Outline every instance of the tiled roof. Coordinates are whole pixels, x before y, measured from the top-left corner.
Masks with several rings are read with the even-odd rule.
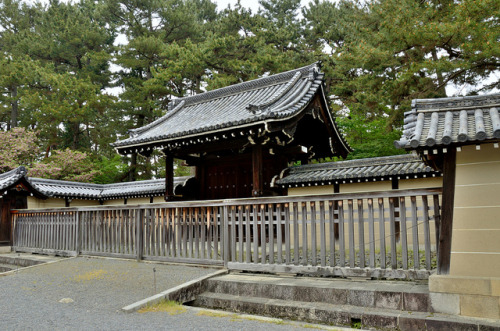
[[[160,179],[120,183],[108,184],[94,184],[55,180],[36,178],[30,178],[33,185],[42,192],[51,197],[70,197],[88,199],[99,199],[106,200],[120,198],[126,198],[161,195],[165,193],[165,179]],[[174,193],[178,186],[182,186],[190,177],[174,177]]]
[[[16,185],[19,181],[19,180],[25,176],[27,171],[24,167],[19,167],[17,168],[4,173],[0,174],[0,195],[4,194],[3,193],[3,190],[8,189],[13,185]]]
[[[452,145],[456,146],[489,142],[498,142],[500,138],[500,94],[492,94],[488,95],[433,99],[419,99],[413,101],[411,111],[405,113],[403,137],[394,143],[396,147],[408,149],[422,149]]]
[[[435,171],[430,167],[426,166],[419,156],[411,154],[406,155],[402,155],[381,157],[314,164],[292,167],[288,168],[283,177],[275,182],[280,186],[299,186],[317,183],[324,185],[326,184],[330,185],[334,183],[348,183],[390,179],[395,178],[403,179],[407,178],[440,176],[441,174]]]
[[[104,200],[120,198],[127,198],[149,196],[156,196],[164,194],[165,190],[165,179],[160,179],[130,182],[107,184],[96,184],[57,180],[37,178],[31,178],[27,176],[27,171],[23,166],[0,175],[0,194],[5,190],[18,183],[22,180],[26,183],[30,184],[32,189],[42,196],[60,198],[74,198],[96,200]],[[174,193],[179,188],[185,185],[188,180],[193,177],[187,176],[182,177],[174,177]]]
[[[130,138],[111,144],[118,149],[143,146],[152,143],[159,143],[185,137],[221,131],[228,129],[290,118],[304,109],[310,102],[323,83],[324,74],[319,72],[319,65],[315,63],[301,68],[238,84],[192,96],[173,100],[169,105],[166,115],[146,126],[130,131]],[[343,141],[345,148],[349,151],[347,143]],[[338,139],[343,139],[340,134]]]

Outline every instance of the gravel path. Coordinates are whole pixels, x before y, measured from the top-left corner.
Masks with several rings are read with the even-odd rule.
[[[227,315],[200,312],[199,309],[189,308],[183,313],[173,315],[163,312],[137,313],[127,314],[120,311],[122,307],[183,283],[215,271],[214,269],[121,260],[78,257],[51,264],[37,266],[21,270],[17,273],[0,278],[0,306],[2,310],[0,317],[0,330],[156,330],[160,329],[205,330],[253,330],[257,329],[278,330],[300,329],[311,326],[303,324],[277,323]],[[153,273],[156,277],[156,291],[155,293]]]

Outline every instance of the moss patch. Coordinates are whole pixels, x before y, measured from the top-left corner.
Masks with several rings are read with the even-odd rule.
[[[161,301],[160,303],[142,308],[142,309],[138,310],[139,313],[156,312],[165,312],[169,314],[170,315],[175,315],[179,314],[184,313],[186,312],[186,308],[180,304],[174,301],[168,301],[164,300],[166,301]]]
[[[74,280],[78,282],[88,281],[102,279],[108,274],[108,272],[104,270],[100,269],[97,270],[93,270],[85,273],[81,275],[74,276]]]

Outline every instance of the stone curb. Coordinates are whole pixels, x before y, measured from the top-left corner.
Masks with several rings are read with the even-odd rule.
[[[258,321],[266,323],[270,323],[283,324],[292,326],[300,328],[306,328],[320,330],[343,331],[354,330],[350,327],[333,326],[322,324],[317,324],[305,321],[296,321],[288,319],[277,318],[260,315],[256,315],[246,314],[238,312],[219,310],[212,309],[200,307],[187,306],[186,308],[194,312],[201,313],[205,312],[213,315],[219,317],[223,317],[238,318]],[[362,330],[369,330],[367,329],[359,329]]]
[[[0,249],[0,254],[10,253],[12,249],[11,250],[11,246],[1,246]]]
[[[37,264],[29,266],[23,267],[9,271],[8,271],[1,273],[0,272],[0,277],[5,276],[12,275],[10,274],[15,274],[24,270],[41,266],[50,264],[57,263],[64,261],[68,261],[66,260],[77,258],[75,257],[69,257],[65,258],[51,261],[44,262]]]
[[[182,304],[183,303],[194,300],[200,294],[205,291],[207,286],[206,281],[211,278],[222,275],[228,274],[228,270],[220,270],[198,278],[180,285],[157,294],[134,303],[122,308],[121,311],[129,313],[134,312],[146,306],[156,304],[164,300],[170,300],[178,302]]]

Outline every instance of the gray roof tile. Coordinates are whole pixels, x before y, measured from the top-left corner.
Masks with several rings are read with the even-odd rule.
[[[19,167],[17,168],[4,173],[0,174],[0,196],[4,194],[3,190],[9,189],[12,185],[16,185],[19,181],[19,180],[25,176],[27,171],[24,167]]]
[[[315,183],[330,184],[334,182],[351,181],[363,181],[376,179],[377,180],[391,176],[397,177],[416,176],[420,177],[427,176],[440,176],[441,174],[435,171],[430,167],[426,166],[419,156],[411,154],[406,155],[402,155],[362,159],[314,164],[292,167],[288,168],[284,176],[276,181],[276,184],[280,186],[292,186]]]
[[[395,146],[399,148],[411,149],[441,147],[445,147],[449,145],[461,145],[476,144],[486,142],[498,142],[500,138],[500,93],[487,95],[450,98],[426,99],[418,99],[413,101],[411,110],[405,114],[403,134],[400,140],[395,142]]]
[[[244,125],[256,124],[271,120],[276,120],[288,118],[303,110],[323,84],[323,74],[319,72],[319,65],[315,63],[298,69],[238,84],[188,97],[177,99],[170,102],[166,115],[143,127],[130,131],[130,138],[111,144],[118,149],[135,148],[154,143],[166,142],[182,137],[209,133]],[[344,146],[349,150],[347,143],[343,141]]]
[[[5,173],[0,174],[0,195],[2,195],[3,191],[18,183],[23,179],[38,193],[43,196],[61,198],[74,198],[95,200],[102,199],[127,198],[145,196],[160,195],[165,193],[165,179],[160,179],[130,182],[107,184],[97,184],[66,181],[28,177],[26,169],[23,166]],[[192,177],[188,176],[174,178],[174,191],[185,184]]]

